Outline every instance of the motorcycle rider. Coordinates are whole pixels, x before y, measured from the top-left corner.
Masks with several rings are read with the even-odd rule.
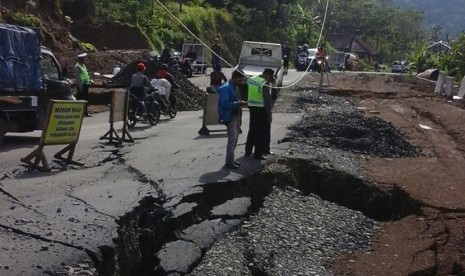
[[[184,50],[184,53],[180,62],[180,65],[183,73],[185,74],[189,74],[189,70],[191,70],[191,68],[189,68],[190,64],[194,62],[197,58],[197,55],[193,49],[193,47],[191,46],[186,46]]]
[[[171,103],[170,98],[171,94],[171,90],[174,89],[176,90],[180,88],[180,86],[175,80],[175,79],[172,74],[168,72],[168,68],[167,64],[162,64],[159,70],[156,75],[157,80],[158,79],[164,79],[168,81],[169,85],[165,83],[165,98],[167,101],[167,107],[171,107]]]
[[[297,70],[302,70],[306,69],[308,60],[307,58],[308,56],[308,51],[304,50],[302,46],[298,45],[295,57],[295,63],[294,63]]]
[[[137,67],[138,72],[133,74],[131,77],[131,85],[129,89],[131,93],[135,95],[139,101],[139,109],[142,116],[145,112],[145,101],[149,104],[148,108],[150,109],[154,108],[154,100],[153,96],[149,97],[148,93],[156,90],[154,86],[151,83],[148,78],[144,73],[146,69],[145,63],[138,63],[136,67]]]
[[[162,64],[159,70],[156,75],[159,79],[163,78],[169,81],[172,86],[172,89],[179,89],[180,87],[180,86],[175,80],[175,79],[172,74],[168,72],[168,68],[167,64]]]
[[[316,53],[315,52],[315,57],[317,61],[314,65],[312,64],[313,65],[312,72],[319,72],[324,68],[323,66],[323,62],[325,62],[325,55],[323,47],[318,47]]]

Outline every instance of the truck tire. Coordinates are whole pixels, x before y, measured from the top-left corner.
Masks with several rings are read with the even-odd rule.
[[[4,138],[6,133],[6,129],[2,120],[0,118],[0,145],[1,147],[4,141]]]

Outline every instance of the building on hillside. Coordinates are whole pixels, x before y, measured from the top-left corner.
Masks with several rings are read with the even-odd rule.
[[[330,45],[335,49],[340,52],[349,53],[355,53],[359,57],[364,59],[373,60],[376,56],[378,54],[378,50],[372,46],[351,34],[343,33],[334,33],[332,34],[327,34],[326,38]]]
[[[430,45],[426,48],[426,51],[433,53],[447,52],[451,50],[451,47],[445,42],[441,40],[436,42],[435,42]]]

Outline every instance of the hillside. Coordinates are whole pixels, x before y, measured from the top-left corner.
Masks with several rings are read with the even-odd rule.
[[[63,67],[71,68],[75,64],[76,54],[84,52],[90,52],[84,48],[84,44],[90,41],[101,50],[98,54],[90,55],[88,59],[88,66],[92,72],[110,73],[112,68],[117,64],[128,64],[137,59],[145,59],[146,55],[142,56],[143,51],[132,51],[126,42],[130,41],[133,49],[148,49],[149,47],[145,37],[137,28],[115,22],[106,23],[99,26],[95,26],[81,22],[69,22],[62,13],[60,5],[58,1],[51,1],[29,2],[5,0],[0,3],[0,22],[11,24],[18,24],[18,20],[20,25],[28,26],[39,20],[41,28],[41,44],[54,50],[55,54]],[[125,39],[117,39],[114,35],[116,34],[120,37],[125,37]],[[23,12],[30,16],[19,16]],[[117,45],[113,41],[118,41]]]
[[[424,12],[428,28],[431,28],[431,26],[438,25],[442,27],[442,38],[443,40],[445,35],[449,34],[454,37],[464,31],[465,31],[465,17],[462,15],[465,14],[465,4],[463,0],[425,0],[421,1],[415,0],[392,0],[393,5],[399,7],[416,9]]]

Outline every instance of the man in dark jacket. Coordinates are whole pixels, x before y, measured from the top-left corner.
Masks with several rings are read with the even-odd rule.
[[[211,48],[213,52],[212,53],[212,65],[214,68],[216,64],[217,65],[221,68],[221,58],[220,60],[221,54],[221,47],[219,43],[219,38],[216,38],[215,37],[214,42]]]
[[[173,45],[173,43],[172,42],[168,42],[164,47],[162,51],[162,53],[160,57],[160,61],[164,62],[165,63],[170,63],[171,57],[171,48]]]

